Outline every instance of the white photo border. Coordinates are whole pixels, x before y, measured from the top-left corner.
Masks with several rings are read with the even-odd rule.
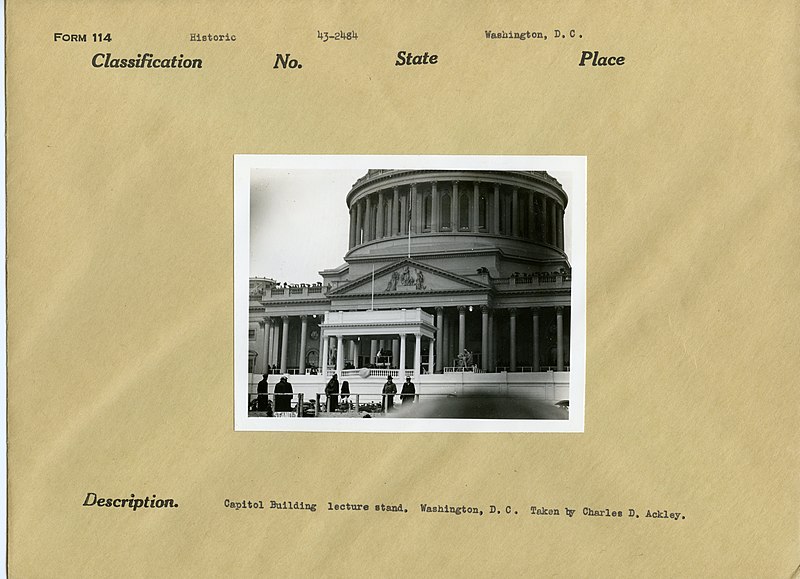
[[[476,433],[511,432],[584,432],[586,346],[586,245],[587,157],[581,156],[371,155],[259,155],[241,154],[234,157],[234,430],[239,431],[355,432],[472,432]],[[573,178],[568,194],[571,207],[571,230],[570,263],[572,267],[571,296],[570,373],[569,418],[565,420],[519,419],[374,418],[370,420],[340,418],[248,417],[248,362],[249,286],[250,190],[252,169],[319,170],[339,170],[348,166],[359,167],[397,169],[478,169],[498,171],[540,171],[570,173]]]

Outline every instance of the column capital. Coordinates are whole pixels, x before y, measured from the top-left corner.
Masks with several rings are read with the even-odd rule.
[[[282,315],[281,318],[284,322],[288,321],[289,317],[288,315]]]
[[[458,305],[458,310],[459,314],[465,313],[466,309],[466,306],[460,305],[459,307]]]
[[[537,306],[538,307],[532,307],[531,310],[533,315],[538,316],[541,314],[541,308]]]
[[[556,306],[556,313],[558,314],[562,314],[564,309],[564,307],[562,306]]]
[[[490,309],[488,305],[481,305],[480,307],[482,314],[488,314]]]
[[[512,307],[510,308],[509,309],[509,315],[515,317],[517,314],[517,309],[516,307]]]
[[[443,312],[444,308],[441,306],[436,306],[435,310],[437,314],[441,314]]]
[[[306,314],[303,314],[299,316],[301,321],[306,321],[308,317]]]

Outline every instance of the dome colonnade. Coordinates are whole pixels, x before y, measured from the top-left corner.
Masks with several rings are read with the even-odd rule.
[[[347,199],[350,214],[349,245],[350,250],[371,242],[408,235],[409,231],[414,235],[461,232],[518,238],[550,245],[564,251],[564,212],[567,200],[556,180],[543,172],[503,172],[499,178],[497,172],[466,171],[461,174],[456,171],[395,171],[373,170],[355,184]]]

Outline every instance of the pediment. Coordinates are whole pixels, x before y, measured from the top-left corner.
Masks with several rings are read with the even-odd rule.
[[[422,263],[411,260],[404,260],[376,270],[374,278],[374,295],[388,295],[451,292],[486,290],[490,288],[484,284]],[[373,290],[373,276],[370,274],[338,288],[329,294],[333,296],[360,295],[371,294]]]

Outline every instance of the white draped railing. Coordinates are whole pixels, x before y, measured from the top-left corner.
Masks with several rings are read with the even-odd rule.
[[[400,369],[387,369],[374,368],[370,369],[365,369],[369,372],[368,377],[380,377],[384,378],[390,376],[394,378],[398,377],[400,374]],[[364,369],[347,369],[338,373],[339,376],[344,378],[351,377],[359,377]],[[405,369],[405,376],[413,376],[413,370],[409,369]],[[329,368],[327,374],[329,377],[336,373],[336,370]]]
[[[482,371],[475,365],[465,367],[459,366],[444,367],[444,373],[481,373]]]

